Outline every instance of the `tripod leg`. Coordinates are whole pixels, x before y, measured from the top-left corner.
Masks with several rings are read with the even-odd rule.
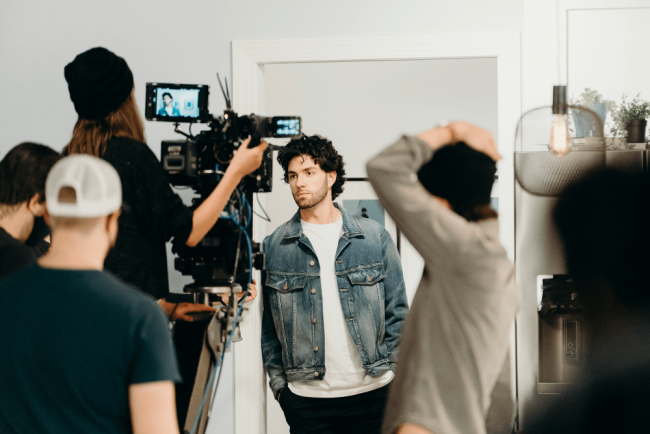
[[[207,426],[208,414],[212,398],[212,389],[215,384],[210,384],[210,390],[206,392],[210,378],[223,349],[221,342],[221,324],[215,313],[206,330],[205,330],[200,358],[189,407],[184,427],[185,432],[190,434],[200,410],[201,412],[200,420],[196,432],[191,434],[203,434]],[[201,404],[205,394],[205,401],[201,410]]]

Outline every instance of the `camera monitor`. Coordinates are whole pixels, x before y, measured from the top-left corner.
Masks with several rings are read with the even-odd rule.
[[[276,116],[272,118],[271,125],[271,129],[272,137],[295,137],[301,134],[301,118],[296,116]]]
[[[170,122],[194,122],[199,123],[209,121],[208,104],[209,86],[205,85],[174,84],[164,83],[147,83],[146,88],[146,99],[145,116],[147,120]]]

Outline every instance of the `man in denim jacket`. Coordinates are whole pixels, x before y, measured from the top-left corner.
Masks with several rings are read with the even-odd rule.
[[[298,153],[281,152],[278,158],[299,209],[291,220],[282,225],[263,241],[266,260],[263,285],[262,353],[274,396],[280,403],[292,433],[380,433],[389,383],[393,379],[401,330],[408,308],[399,254],[388,232],[377,222],[351,214],[333,201],[343,190],[345,180],[344,161],[328,140],[319,136],[307,136],[291,141],[288,146]]]

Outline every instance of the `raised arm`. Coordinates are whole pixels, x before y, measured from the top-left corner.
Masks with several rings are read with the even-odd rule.
[[[462,122],[455,122],[446,127],[441,127],[421,133],[418,137],[404,136],[369,161],[367,165],[368,177],[382,203],[396,223],[399,228],[423,257],[427,259],[439,254],[455,252],[461,254],[472,245],[475,235],[476,227],[463,218],[439,204],[424,188],[417,179],[417,171],[431,159],[435,150],[447,144],[462,140],[470,146],[487,154],[494,158],[498,158],[498,152],[490,147],[491,135],[486,131]]]
[[[242,143],[236,152],[222,179],[217,186],[204,202],[194,211],[192,221],[193,223],[192,230],[186,242],[187,245],[192,247],[197,245],[214,225],[218,219],[235,189],[239,184],[243,177],[260,167],[264,151],[269,145],[265,142],[261,142],[260,145],[254,148],[248,148],[249,138]]]

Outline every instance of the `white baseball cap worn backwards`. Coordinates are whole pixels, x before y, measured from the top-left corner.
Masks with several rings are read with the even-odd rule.
[[[45,188],[46,206],[48,213],[53,216],[83,218],[89,218],[107,216],[121,208],[122,202],[122,189],[119,175],[112,165],[96,157],[83,154],[75,154],[61,159],[53,166],[48,175]]]

